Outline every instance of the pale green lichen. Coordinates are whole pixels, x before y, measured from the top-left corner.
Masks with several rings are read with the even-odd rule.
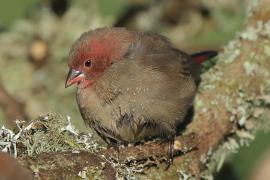
[[[245,71],[245,72],[248,76],[252,75],[256,75],[256,71],[257,72],[259,68],[257,64],[246,61],[245,63],[244,61],[243,67]]]
[[[258,37],[258,36],[261,32],[264,27],[264,25],[262,21],[258,21],[255,27],[253,26],[251,26],[247,27],[247,28],[244,32],[240,33],[239,37],[241,37],[243,39],[250,41],[255,41]]]
[[[234,138],[230,137],[219,146],[219,148],[214,151],[211,148],[208,152],[201,160],[203,163],[205,167],[205,169],[202,173],[201,178],[206,180],[213,179],[213,175],[221,169],[225,161],[230,154],[231,156],[231,153],[236,153],[239,148],[239,144],[237,142]]]
[[[254,61],[250,60],[252,61],[247,61],[243,63],[243,68],[246,74],[246,75],[251,76],[256,76],[260,75],[265,76],[269,76],[269,69],[266,68],[258,65],[259,64],[254,63],[257,61]]]
[[[269,45],[265,45],[267,46],[264,46],[264,54],[269,57],[270,57],[270,46]],[[269,30],[270,32],[270,29]]]
[[[204,90],[210,90],[216,88],[216,84],[218,84],[215,82],[219,82],[222,81],[224,75],[222,71],[220,71],[220,69],[216,67],[214,67],[209,71],[212,73],[203,74],[202,77],[203,81],[201,83],[199,89],[200,87],[199,91]],[[211,76],[210,74],[215,74],[215,76]],[[204,80],[207,79],[207,81]]]
[[[259,1],[257,0],[249,0],[248,6],[247,9],[247,14],[246,12],[247,16],[247,17],[251,17],[253,14],[254,9],[257,9],[259,5]]]
[[[181,180],[195,180],[196,178],[182,170],[177,170],[178,175],[178,179]]]
[[[262,34],[268,37],[270,37],[270,21],[268,21],[264,23],[264,32],[263,30]]]
[[[224,59],[224,63],[229,64],[233,62],[234,62],[234,61],[240,54],[240,45],[238,40],[236,40],[229,42],[229,44],[223,49],[226,51],[222,54],[221,58]]]
[[[201,157],[201,161],[205,168],[202,174],[202,179],[213,179],[212,173],[213,174],[220,170],[225,161],[232,153],[236,153],[241,146],[248,146],[255,137],[255,132],[259,129],[263,128],[268,130],[270,129],[269,116],[270,111],[266,109],[270,103],[269,92],[270,94],[270,84],[269,65],[268,60],[270,53],[269,47],[270,29],[270,22],[262,23],[260,20],[255,27],[250,27],[239,34],[239,38],[249,41],[256,41],[262,34],[265,39],[259,42],[262,50],[263,50],[264,54],[260,54],[257,52],[250,52],[250,55],[245,60],[242,65],[245,75],[256,78],[256,82],[248,81],[251,85],[247,86],[246,82],[243,82],[242,79],[232,79],[231,82],[222,79],[216,81],[217,86],[215,87],[216,91],[222,90],[222,95],[216,95],[215,98],[219,101],[224,102],[227,111],[230,115],[230,119],[234,127],[232,130],[230,135],[221,143],[217,149],[209,149],[209,151]],[[216,65],[222,67],[234,62],[240,54],[241,41],[237,39],[224,48],[225,52],[221,55],[221,59],[224,59],[224,63],[219,61]],[[211,82],[211,78],[215,80],[217,79],[210,76],[215,76],[215,71],[214,71],[205,75],[203,80],[206,82]],[[249,86],[253,86],[252,82],[255,85],[259,84],[256,88],[256,93],[251,91],[250,90]],[[203,83],[201,84],[207,87],[208,84]],[[216,101],[214,98],[212,101]],[[205,102],[201,102],[202,105]]]
[[[105,178],[104,179],[102,168],[100,168],[91,166],[89,167],[84,167],[80,172],[79,170],[78,177],[80,177],[82,179],[88,180],[92,179],[90,180],[104,180]]]
[[[17,121],[18,128],[18,132],[14,132],[3,127],[2,126],[0,140],[1,138],[0,150],[5,150],[12,154],[16,157],[18,154],[18,157],[29,156],[29,157],[36,156],[42,153],[47,152],[77,151],[86,150],[91,152],[95,152],[103,148],[96,143],[92,138],[91,134],[81,134],[71,125],[69,117],[65,118],[63,116],[50,113],[46,115],[40,117],[32,121],[28,124],[21,122]],[[21,145],[19,149],[16,148],[17,145]],[[16,152],[19,151],[19,154]]]

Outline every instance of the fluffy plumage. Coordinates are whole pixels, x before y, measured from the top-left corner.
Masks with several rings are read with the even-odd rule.
[[[176,133],[176,128],[183,120],[188,110],[192,105],[196,92],[199,75],[200,64],[192,60],[191,56],[177,49],[164,37],[158,34],[129,31],[123,28],[102,28],[84,33],[74,44],[70,50],[69,61],[70,72],[67,78],[66,86],[78,83],[77,96],[77,100],[81,114],[86,124],[93,128],[107,143],[131,143],[154,137],[169,138],[173,138]],[[216,55],[214,52],[200,53],[195,56],[199,62]]]

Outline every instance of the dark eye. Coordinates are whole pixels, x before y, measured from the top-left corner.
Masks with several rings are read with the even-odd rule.
[[[86,67],[90,67],[91,65],[91,60],[87,60],[86,62],[85,60],[85,65]]]

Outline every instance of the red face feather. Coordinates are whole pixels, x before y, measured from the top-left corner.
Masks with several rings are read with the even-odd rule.
[[[107,27],[102,29],[88,32],[82,35],[79,40],[77,40],[71,49],[69,56],[69,67],[77,72],[77,74],[71,75],[67,76],[66,86],[78,83],[80,88],[84,88],[92,84],[104,73],[106,69],[110,67],[112,63],[121,59],[127,51],[131,43],[133,37],[131,33],[121,28],[117,28],[113,30],[109,30]],[[90,61],[90,65],[86,66],[86,61]],[[68,74],[72,74],[71,72]],[[80,72],[82,74],[78,74]]]

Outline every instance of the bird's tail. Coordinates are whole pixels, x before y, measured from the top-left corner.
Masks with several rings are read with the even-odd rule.
[[[204,52],[200,52],[192,54],[191,57],[194,62],[198,64],[200,64],[209,59],[211,59],[216,56],[217,56],[218,52],[216,51],[202,51]]]
[[[204,51],[202,52],[195,53],[191,55],[190,54],[192,61],[193,59],[192,68],[192,72],[194,79],[195,77],[195,82],[198,86],[202,78],[200,78],[201,73],[205,72],[211,67],[215,64],[216,61],[208,61],[207,60],[211,59],[216,56],[217,56],[218,53],[215,51]],[[205,62],[206,60],[209,63],[205,63],[202,67],[202,63]]]

